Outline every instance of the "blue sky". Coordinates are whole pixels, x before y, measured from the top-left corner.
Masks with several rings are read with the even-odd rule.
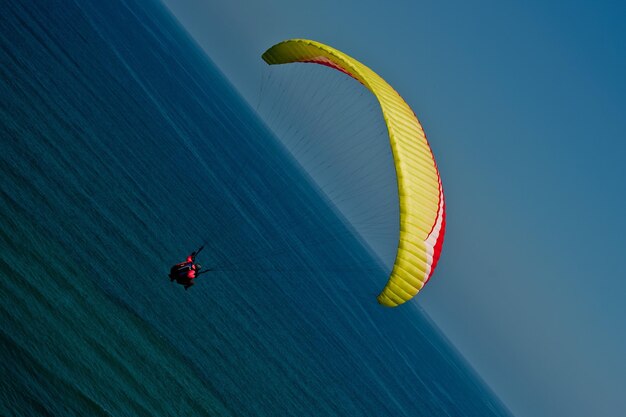
[[[231,81],[251,103],[257,102],[261,75],[266,69],[259,55],[272,44],[294,36],[315,39],[343,50],[377,71],[399,91],[416,112],[425,127],[440,168],[448,205],[448,227],[440,267],[417,303],[426,310],[508,407],[519,416],[614,416],[626,411],[626,330],[626,275],[623,263],[626,246],[626,52],[626,2],[576,2],[421,2],[327,1],[308,2],[280,0],[264,4],[249,0],[226,1],[164,0],[166,4]]]

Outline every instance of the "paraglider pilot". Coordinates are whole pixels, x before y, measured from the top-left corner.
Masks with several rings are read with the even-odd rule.
[[[195,259],[198,254],[205,246],[201,246],[198,250],[191,253],[184,262],[178,263],[171,267],[169,276],[171,282],[174,281],[184,286],[186,290],[195,284],[194,279],[198,277],[201,274],[211,271],[211,269],[207,269],[201,272],[202,266],[196,263]]]

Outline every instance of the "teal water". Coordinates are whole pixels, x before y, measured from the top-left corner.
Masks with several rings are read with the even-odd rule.
[[[158,2],[133,0],[32,2],[23,0],[4,3],[0,19],[0,236],[1,349],[0,414],[8,416],[163,416],[167,415],[300,416],[470,416],[509,415],[506,410],[415,305],[391,310],[378,306],[374,298],[388,274],[214,66]],[[218,270],[202,277],[188,293],[166,279],[168,266],[205,241],[201,262]]]

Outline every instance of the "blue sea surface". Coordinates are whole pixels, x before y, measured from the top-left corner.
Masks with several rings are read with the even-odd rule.
[[[150,0],[63,0],[44,2],[20,0],[4,2],[0,20],[0,291],[0,416],[181,416],[204,415],[245,416],[471,416],[509,415],[504,407],[414,303],[390,310],[377,305],[375,298],[389,274],[291,156],[162,5]],[[190,291],[168,281],[168,268],[203,242],[207,245],[198,260],[216,270],[201,277]]]

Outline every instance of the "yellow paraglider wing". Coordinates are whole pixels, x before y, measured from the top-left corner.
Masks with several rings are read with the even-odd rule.
[[[383,305],[393,307],[403,303],[415,296],[429,279],[437,264],[442,246],[445,227],[445,208],[443,191],[439,174],[433,155],[422,128],[413,111],[394,89],[388,83],[366,66],[349,56],[333,48],[315,41],[300,39],[293,39],[276,44],[265,52],[262,57],[270,65],[297,62],[316,63],[334,68],[347,74],[360,82],[373,93],[379,102],[388,131],[395,164],[397,178],[400,210],[400,230],[397,254],[388,282],[378,297],[378,302]]]

